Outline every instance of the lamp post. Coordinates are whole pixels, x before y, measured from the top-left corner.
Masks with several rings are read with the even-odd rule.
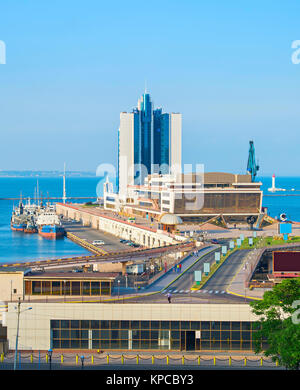
[[[53,352],[51,348],[48,350],[49,365],[49,368],[51,371],[52,367],[52,352]]]
[[[14,366],[14,370],[18,369],[17,368],[18,352],[18,348],[19,330],[19,325],[20,315],[21,313],[32,309],[32,307],[30,307],[22,311],[20,310],[21,308],[21,299],[19,296],[18,306],[14,308],[17,309],[17,327],[16,340],[15,349]]]
[[[120,280],[118,280],[118,298],[119,300],[120,290]]]

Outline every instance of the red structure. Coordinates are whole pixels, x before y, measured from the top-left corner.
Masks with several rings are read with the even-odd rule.
[[[276,278],[292,278],[300,276],[300,251],[273,251],[273,271],[272,276]]]

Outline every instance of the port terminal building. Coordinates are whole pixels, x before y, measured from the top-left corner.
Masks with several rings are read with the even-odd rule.
[[[124,203],[117,194],[112,193],[112,187],[107,181],[104,185],[104,208],[108,210],[122,211],[129,215],[142,217],[159,221],[163,214],[170,213],[179,216],[184,223],[200,223],[221,215],[227,223],[236,223],[245,222],[249,216],[254,216],[256,220],[261,216],[263,194],[261,188],[262,182],[252,182],[249,174],[242,175],[218,172],[205,173],[181,174],[174,175],[152,174],[146,178],[143,185],[128,185],[126,199]]]
[[[22,303],[22,313],[20,317],[19,350],[46,350],[52,349],[56,352],[63,351],[91,351],[104,350],[146,351],[150,350],[173,351],[251,351],[254,347],[254,334],[256,330],[254,323],[257,319],[252,313],[249,305],[243,304],[148,304],[88,303],[51,303]],[[7,328],[7,337],[10,350],[14,349],[17,326],[16,303],[8,303],[8,308],[3,325]],[[266,341],[262,340],[262,347]]]

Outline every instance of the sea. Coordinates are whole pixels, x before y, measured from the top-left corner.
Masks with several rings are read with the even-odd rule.
[[[21,232],[15,232],[10,229],[10,220],[12,211],[14,205],[18,205],[19,201],[7,200],[0,200],[0,265],[4,263],[19,263],[43,259],[49,259],[85,255],[90,253],[88,251],[74,243],[66,237],[55,240],[46,239],[37,234],[25,234]],[[47,202],[47,197],[61,197],[63,190],[63,181],[62,177],[50,177],[52,178],[41,177],[37,178],[33,177],[10,177],[6,178],[0,178],[0,198],[18,198],[22,194],[23,199],[30,197],[33,203],[37,187]],[[66,179],[67,196],[72,197],[96,197],[99,190],[99,177],[72,177]],[[89,200],[75,200],[80,204]],[[58,200],[50,200],[50,203],[54,203]]]
[[[17,263],[37,260],[86,255],[87,251],[66,238],[55,240],[49,240],[42,237],[37,234],[24,234],[21,232],[13,232],[10,228],[10,219],[13,207],[19,203],[17,201],[9,200],[0,200],[0,265],[4,263]],[[300,222],[300,177],[280,177],[276,178],[276,187],[287,190],[273,193],[268,191],[272,184],[272,177],[258,177],[255,181],[261,181],[264,194],[263,201],[263,206],[267,207],[269,215],[273,217],[279,217],[281,213],[285,213],[288,219]],[[45,197],[61,197],[63,185],[62,177],[53,177],[49,178],[43,177],[9,177],[5,178],[0,178],[0,198],[19,198],[21,193],[23,198],[29,198],[34,201],[38,181],[39,192]],[[72,197],[94,197],[103,195],[102,190],[103,183],[99,177],[71,177],[66,179],[67,196]],[[76,200],[76,202],[84,202],[84,200]]]

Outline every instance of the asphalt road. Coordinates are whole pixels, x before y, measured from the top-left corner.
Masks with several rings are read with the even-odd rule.
[[[84,226],[78,222],[67,222],[64,218],[63,225],[66,231],[70,232],[83,239],[90,243],[91,243],[95,240],[103,240],[105,243],[105,245],[98,246],[102,249],[107,252],[113,252],[132,249],[131,247],[124,244],[120,242],[120,239],[108,233],[103,233],[105,232],[90,227]]]
[[[205,289],[214,290],[226,290],[228,287],[232,279],[243,262],[245,257],[250,250],[238,250],[229,256],[226,260],[210,279],[207,282],[204,287]]]

